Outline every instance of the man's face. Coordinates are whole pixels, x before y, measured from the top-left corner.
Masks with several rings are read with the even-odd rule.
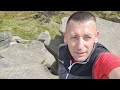
[[[93,48],[94,44],[94,43],[98,41],[98,34],[99,34],[96,30],[96,24],[95,22],[91,20],[83,22],[75,21],[72,20],[68,23],[65,34],[64,39],[65,44],[68,44],[68,47],[71,54],[73,58],[77,61],[85,61],[90,54]]]

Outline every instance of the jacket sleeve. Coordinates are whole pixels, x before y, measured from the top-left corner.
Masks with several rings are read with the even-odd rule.
[[[65,79],[67,72],[64,65],[64,61],[62,60],[63,58],[63,52],[64,44],[63,44],[59,46],[59,50],[57,51],[59,51],[58,56],[59,56],[58,65],[58,73],[59,79]]]
[[[97,79],[104,79],[109,78],[109,73],[114,69],[118,67],[120,67],[120,57],[117,56],[107,52],[105,53],[100,54],[100,56],[98,58],[96,64],[95,62],[94,71],[94,78]]]
[[[60,61],[58,61],[58,73],[59,79],[65,79],[65,78],[67,74],[67,72],[62,62]]]

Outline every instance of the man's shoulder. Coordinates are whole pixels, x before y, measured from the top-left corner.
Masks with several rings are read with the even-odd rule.
[[[63,43],[64,44],[60,44],[59,47],[59,48],[64,47],[67,45]]]
[[[67,45],[63,43],[64,44],[60,44],[58,48],[60,52],[60,50],[66,48],[67,46]]]
[[[100,59],[105,59],[105,58],[110,56],[113,55],[112,53],[108,52],[105,52],[101,53],[98,57],[98,59],[102,58]]]
[[[96,45],[97,49],[96,47],[97,51],[99,50],[100,51],[106,52],[110,52],[103,44],[99,43],[97,43]]]
[[[112,53],[108,52],[104,52],[100,54],[97,60],[97,61],[102,63],[105,62],[103,63],[107,62],[105,63],[110,62],[117,60],[119,60],[120,62],[120,56],[118,56]]]
[[[104,52],[100,54],[99,57],[108,58],[106,57],[116,58],[120,58],[120,56],[114,54],[110,52]]]

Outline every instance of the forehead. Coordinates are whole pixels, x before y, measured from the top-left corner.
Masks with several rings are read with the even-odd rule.
[[[76,21],[71,20],[68,24],[66,28],[66,32],[72,34],[80,34],[78,33],[82,34],[80,33],[89,34],[94,34],[96,31],[96,23],[92,20],[82,22]]]

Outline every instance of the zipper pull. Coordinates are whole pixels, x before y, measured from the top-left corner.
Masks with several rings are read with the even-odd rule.
[[[69,72],[72,66],[71,64],[68,68],[69,70]]]

